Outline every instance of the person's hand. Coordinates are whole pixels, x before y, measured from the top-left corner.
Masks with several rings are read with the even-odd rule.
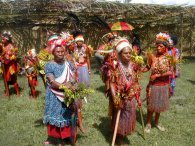
[[[122,100],[118,105],[118,109],[123,109],[124,107]]]
[[[3,63],[4,63],[4,61],[2,57],[0,57],[0,62]]]
[[[138,107],[141,108],[142,106],[142,102],[140,98],[137,103],[138,103]]]
[[[74,91],[77,89],[78,85],[79,84],[75,84],[71,86],[71,90]]]
[[[132,84],[128,83],[125,85],[125,90],[126,92],[130,89],[131,85]]]
[[[91,74],[91,70],[88,71],[89,75]]]
[[[160,76],[157,74],[155,74],[150,76],[150,80],[153,81],[158,77]]]
[[[65,82],[65,86],[70,89],[72,86],[71,82],[67,82],[66,84]]]

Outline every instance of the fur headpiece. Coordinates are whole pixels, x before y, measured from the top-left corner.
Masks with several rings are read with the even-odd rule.
[[[74,31],[71,33],[73,36],[75,40],[75,42],[79,41],[83,41],[84,43],[84,39],[83,34],[81,31],[75,30],[77,31]]]
[[[119,54],[125,47],[129,47],[132,51],[132,46],[127,39],[123,38],[120,38],[120,39],[116,41],[115,46],[116,49]]]
[[[84,42],[84,38],[83,35],[79,35],[75,37],[75,42],[81,41]]]
[[[2,37],[3,37],[8,41],[12,41],[12,37],[11,32],[7,31],[9,32],[5,31],[4,31],[2,35]]]
[[[156,44],[162,44],[166,46],[166,48],[169,44],[170,36],[166,33],[161,33],[160,31],[160,33],[156,35]]]
[[[36,57],[37,53],[36,55],[36,51],[33,47],[33,49],[30,49],[27,53],[27,55],[33,57],[33,58]]]

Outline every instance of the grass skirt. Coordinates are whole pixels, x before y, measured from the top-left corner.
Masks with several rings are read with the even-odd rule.
[[[136,123],[136,103],[135,99],[130,100],[132,101],[128,100],[125,100],[124,107],[121,111],[119,122],[117,134],[119,134],[125,136],[134,132],[135,131]],[[118,110],[115,108],[113,108],[112,125],[113,130],[115,127],[115,125],[117,113]]]
[[[168,85],[162,86],[150,85],[149,90],[150,93],[147,100],[148,108],[149,111],[156,112],[158,113],[163,112],[167,110],[168,110],[169,106],[169,83]]]
[[[78,79],[79,83],[83,83],[87,86],[91,85],[90,84],[90,79],[89,72],[87,64],[86,65],[80,66],[78,66]]]

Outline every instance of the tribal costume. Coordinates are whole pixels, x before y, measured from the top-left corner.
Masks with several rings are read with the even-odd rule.
[[[5,31],[2,35],[3,41],[2,39],[3,46],[2,59],[4,63],[4,69],[5,79],[3,79],[7,82],[8,88],[10,84],[11,85],[14,85],[15,91],[16,89],[16,94],[18,95],[20,94],[19,89],[19,87],[17,81],[17,74],[19,70],[17,62],[17,58],[18,48],[14,47],[11,40],[12,38],[10,33],[6,32]],[[6,89],[6,95],[9,95],[9,89]]]
[[[90,76],[89,76],[91,68],[90,62],[90,58],[92,53],[92,49],[91,47],[86,45],[85,43],[84,45],[84,39],[82,35],[77,35],[75,38],[75,44],[74,44],[70,47],[74,48],[73,51],[73,56],[75,64],[77,71],[77,75],[78,81],[79,83],[83,83],[88,86],[90,85]]]
[[[150,81],[146,89],[147,93],[147,123],[145,129],[145,133],[149,133],[151,129],[151,125],[153,113],[155,113],[155,121],[154,121],[157,128],[161,131],[165,131],[165,128],[160,124],[159,123],[160,113],[168,110],[169,106],[169,98],[170,94],[169,93],[170,81],[169,77],[173,74],[172,72],[172,68],[170,62],[170,61],[167,57],[166,50],[168,46],[170,37],[168,34],[164,33],[160,33],[156,35],[156,54],[150,55],[148,57],[148,64],[145,71],[151,70]]]
[[[27,56],[25,56],[25,65],[26,75],[28,79],[28,83],[30,88],[32,97],[35,98],[36,98],[36,93],[35,86],[39,85],[38,84],[37,75],[37,68],[36,70],[37,60],[38,62],[36,55],[35,49],[32,49],[27,52]]]
[[[119,110],[121,111],[120,114],[120,121],[119,119],[117,134],[122,135],[120,136],[125,136],[134,132],[135,131],[136,119],[136,99],[138,103],[139,101],[140,103],[139,95],[141,90],[138,81],[137,83],[136,72],[134,66],[135,64],[130,62],[130,56],[127,61],[128,67],[125,66],[121,61],[121,52],[123,53],[124,50],[128,50],[128,53],[130,53],[132,49],[131,45],[129,43],[126,39],[119,39],[118,43],[115,45],[116,51],[114,50],[111,54],[110,52],[106,60],[104,60],[104,63],[101,69],[102,73],[103,80],[106,85],[106,89],[107,95],[109,98],[109,116],[111,117],[112,121],[112,127],[114,130],[116,123],[116,117]]]
[[[117,133],[124,136],[132,133],[135,131],[136,119],[136,105],[135,94],[136,90],[138,93],[140,90],[139,85],[134,83],[134,78],[133,76],[135,75],[133,69],[133,64],[130,64],[127,71],[126,69],[125,71],[124,67],[121,62],[119,62],[118,67],[115,69],[114,74],[111,75],[111,83],[112,81],[115,85],[115,89],[118,94],[120,94],[120,98],[117,94],[115,97],[110,97],[113,105],[110,105],[111,108],[113,106],[111,114],[112,116],[112,126],[113,130],[115,126],[116,117],[119,104],[121,103],[123,104],[123,108],[121,110],[120,118],[119,122],[118,129]]]
[[[147,90],[148,110],[155,112],[162,112],[168,110],[169,106],[169,76],[163,76],[165,77],[160,77],[153,81],[150,81]],[[153,62],[150,69],[151,69],[151,76],[155,74],[161,74],[171,70],[169,61],[166,57],[165,54],[162,58],[158,57],[157,56],[153,58]]]

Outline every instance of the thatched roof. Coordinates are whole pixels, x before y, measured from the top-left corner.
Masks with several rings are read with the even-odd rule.
[[[169,23],[174,24],[172,23],[179,24],[181,14],[182,14],[185,22],[191,22],[191,18],[195,15],[195,7],[191,6],[167,6],[159,5],[137,4],[132,4],[130,3],[126,4],[114,2],[100,2],[93,0],[81,0],[83,1],[75,0],[16,0],[13,2],[0,2],[1,11],[0,12],[0,25],[11,24],[55,24],[60,22],[62,23],[66,23],[69,17],[66,12],[72,12],[78,16],[82,23],[90,23],[94,15],[97,15],[103,18],[109,22],[120,20],[124,20],[131,23],[140,25],[145,24],[152,24],[150,25]]]

